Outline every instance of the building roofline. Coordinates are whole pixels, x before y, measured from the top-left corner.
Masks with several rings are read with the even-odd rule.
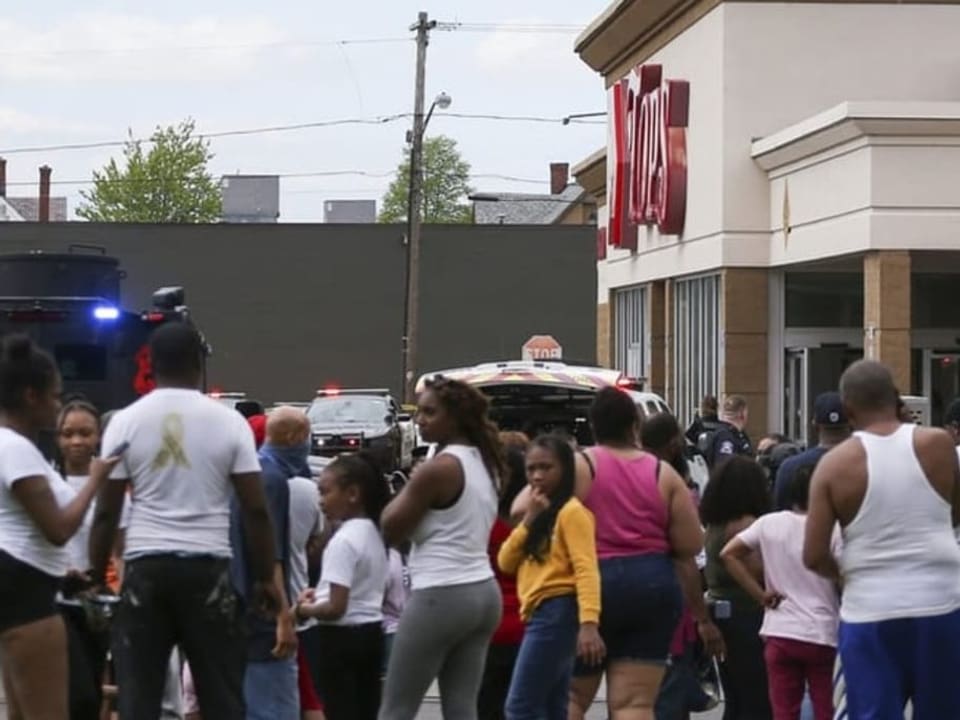
[[[825,4],[833,0],[614,0],[575,40],[574,50],[589,67],[608,78],[625,74],[628,64],[642,63],[718,6],[723,2],[793,3]],[[960,5],[960,0],[845,0],[851,4],[931,4]]]
[[[765,137],[754,140],[751,146],[751,156],[764,170],[772,170],[863,136],[874,135],[928,137],[960,137],[960,102],[892,101],[875,102],[844,102]]]
[[[572,167],[571,173],[579,185],[600,204],[605,204],[606,198],[606,186],[607,176],[606,165],[607,149],[605,147],[599,149]]]

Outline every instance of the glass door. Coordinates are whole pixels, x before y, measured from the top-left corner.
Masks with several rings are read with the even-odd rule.
[[[807,348],[786,349],[785,370],[784,376],[785,380],[784,427],[785,435],[792,440],[799,441],[805,441],[806,436],[805,419],[807,415]]]
[[[930,400],[931,422],[933,426],[938,427],[942,425],[944,413],[952,401],[960,396],[960,352],[924,350],[924,396]]]

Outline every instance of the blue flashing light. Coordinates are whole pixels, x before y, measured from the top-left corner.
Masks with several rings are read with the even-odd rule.
[[[116,307],[108,306],[99,306],[94,308],[93,313],[94,318],[99,321],[114,321],[120,318],[120,311]]]

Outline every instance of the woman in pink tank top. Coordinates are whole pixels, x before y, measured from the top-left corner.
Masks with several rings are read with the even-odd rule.
[[[592,704],[604,672],[607,677],[607,696],[611,720],[623,718],[653,720],[653,710],[669,653],[672,636],[682,610],[681,590],[674,563],[691,560],[703,547],[703,535],[690,492],[676,470],[639,448],[639,417],[631,396],[613,386],[599,391],[589,414],[597,444],[578,457],[578,495],[596,517],[597,546],[601,575],[601,635],[608,648],[604,666],[578,665],[571,689],[570,719],[581,720]]]

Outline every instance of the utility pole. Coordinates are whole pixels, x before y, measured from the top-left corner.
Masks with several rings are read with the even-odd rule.
[[[413,128],[408,138],[410,145],[410,169],[407,238],[406,296],[404,310],[403,363],[404,399],[407,404],[416,401],[415,389],[417,380],[417,362],[419,327],[420,237],[421,232],[423,139],[425,127],[424,117],[426,54],[429,41],[429,33],[436,25],[436,21],[429,20],[426,12],[421,11],[418,15],[418,21],[409,29],[416,32],[417,52]]]

